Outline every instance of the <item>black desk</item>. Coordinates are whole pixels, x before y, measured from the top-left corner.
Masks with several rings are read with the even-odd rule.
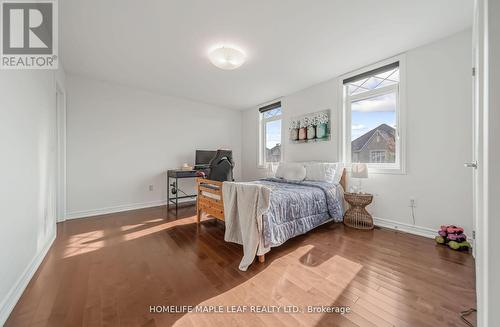
[[[192,178],[196,178],[200,172],[204,172],[207,177],[208,175],[209,169],[205,169],[203,170],[168,170],[167,173],[167,213],[169,208],[170,203],[175,204],[175,211],[177,217],[178,209],[178,200],[188,198],[195,198],[198,196],[195,194],[186,194],[179,196],[179,192],[185,193],[179,189],[178,184],[178,179]],[[171,187],[176,191],[173,198],[170,197],[170,193]],[[170,179],[176,179],[171,184]]]

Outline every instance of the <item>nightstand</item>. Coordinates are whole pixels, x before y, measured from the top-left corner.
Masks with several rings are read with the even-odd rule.
[[[371,203],[373,199],[373,195],[365,193],[345,193],[344,196],[345,200],[349,203],[350,207],[344,214],[344,224],[349,227],[360,229],[370,230],[374,228],[373,219],[371,215],[366,211],[365,207]]]

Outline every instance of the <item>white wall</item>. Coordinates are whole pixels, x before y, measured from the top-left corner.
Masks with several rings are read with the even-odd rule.
[[[282,143],[283,155],[285,161],[303,161],[314,160],[337,161],[338,135],[333,135],[329,141],[315,143],[306,145],[302,144],[290,144],[288,140],[288,120],[292,117],[299,116],[306,113],[326,109],[335,109],[337,106],[337,82],[335,79],[317,85],[285,97],[281,98],[282,105],[284,112],[283,116],[285,121],[282,125],[282,131],[284,138]],[[257,108],[253,108],[243,112],[243,180],[250,180],[266,176],[266,169],[258,169],[258,141],[259,117]],[[332,117],[334,120],[331,127],[332,131],[338,130],[338,121],[335,110],[332,110]]]
[[[374,216],[399,223],[411,224],[409,198],[413,196],[416,200],[416,225],[425,228],[435,229],[441,224],[455,224],[464,226],[469,235],[472,229],[472,189],[471,170],[463,168],[463,163],[471,160],[472,111],[471,106],[471,31],[469,30],[431,44],[408,51],[406,55],[407,68],[407,175],[371,174],[369,179],[363,184],[365,191],[374,193],[376,196],[370,210]],[[286,161],[300,161],[315,160],[338,161],[339,130],[340,110],[337,92],[338,88],[338,80],[334,79],[282,98],[284,113],[284,157]],[[333,123],[332,130],[332,140],[328,142],[309,144],[290,144],[288,140],[288,121],[291,117],[328,108],[332,110]],[[251,180],[265,175],[265,170],[257,168],[258,115],[256,107],[244,112],[243,141],[243,179]]]
[[[64,72],[55,73],[51,71],[34,71],[2,70],[0,74],[0,146],[2,150],[0,164],[0,210],[1,214],[0,225],[0,325],[4,323],[55,237],[55,229],[56,215],[55,211],[56,201],[55,183],[56,177],[56,126],[55,80],[57,75],[60,85],[64,87]]]
[[[68,96],[67,133],[67,204],[69,217],[77,217],[144,206],[162,205],[166,199],[165,174],[168,169],[178,168],[185,162],[193,164],[195,149],[207,149],[228,148],[233,150],[234,159],[236,163],[235,174],[237,180],[241,175],[241,112],[218,108],[213,106],[158,94],[72,75],[67,75]],[[194,189],[192,181],[180,185],[185,191],[193,193]],[[154,190],[149,192],[149,185],[154,185]]]

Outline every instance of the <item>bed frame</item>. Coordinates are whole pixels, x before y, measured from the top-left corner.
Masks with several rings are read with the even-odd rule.
[[[204,212],[220,220],[224,221],[224,211],[222,191],[222,182],[210,180],[198,177],[196,178],[197,194],[197,222],[199,225],[201,218],[203,212]],[[207,196],[203,193],[208,193],[214,195],[214,197]]]
[[[198,177],[196,178],[197,194],[196,210],[197,212],[197,223],[199,226],[203,212],[219,220],[224,221],[224,208],[222,190],[222,186],[223,182],[210,180]],[[345,192],[346,188],[346,170],[344,169],[341,177],[340,184]],[[263,255],[257,257],[260,263],[265,262],[265,256]],[[212,197],[204,194],[208,193],[212,195]]]

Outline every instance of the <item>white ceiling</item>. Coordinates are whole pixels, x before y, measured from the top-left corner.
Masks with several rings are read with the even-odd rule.
[[[235,109],[245,109],[291,93],[371,63],[463,30],[471,26],[473,0],[463,0],[246,0],[60,0],[62,60],[67,72],[78,74]],[[247,62],[238,69],[228,72],[214,67],[207,58],[208,49],[220,43],[237,45],[247,53]]]

